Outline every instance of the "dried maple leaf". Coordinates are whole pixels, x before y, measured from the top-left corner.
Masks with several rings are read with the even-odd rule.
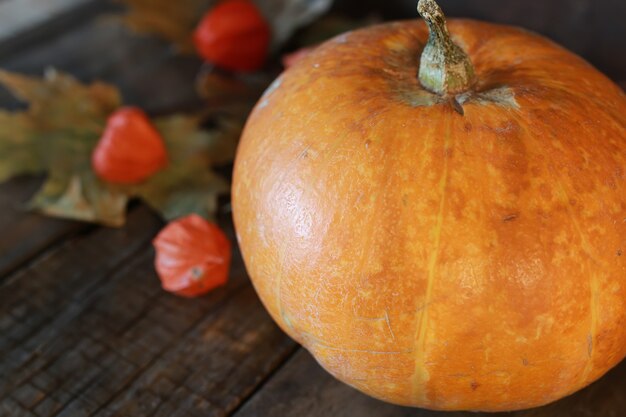
[[[158,173],[142,184],[125,188],[128,193],[139,197],[169,220],[191,213],[195,213],[208,217],[217,210],[217,199],[220,194],[228,193],[229,185],[227,181],[207,169],[212,163],[228,161],[232,161],[235,152],[223,147],[225,142],[237,143],[231,137],[223,140],[229,134],[228,130],[219,129],[210,132],[199,130],[200,119],[181,115],[174,115],[154,120],[155,125],[165,141],[169,156],[169,163],[167,168]]]
[[[30,201],[29,207],[49,215],[118,226],[124,224],[126,204],[130,198],[139,197],[156,210],[167,220],[194,212],[210,218],[217,207],[217,196],[228,191],[228,183],[210,171],[210,165],[231,161],[242,124],[225,119],[218,122],[218,129],[201,130],[202,118],[193,116],[175,115],[158,118],[154,122],[166,143],[170,161],[168,167],[141,184],[130,187],[115,186],[97,179],[91,167],[91,154],[103,130],[109,114],[122,104],[119,93],[114,87],[101,83],[83,85],[72,77],[50,70],[42,79],[0,71],[0,83],[15,95],[31,104],[27,110],[15,112],[0,111],[0,181],[22,174],[48,173],[42,187]]]
[[[126,206],[129,198],[126,194],[110,189],[99,180],[89,171],[83,171],[77,174],[67,173],[50,175],[40,190],[30,201],[29,207],[51,216],[67,218],[84,221],[100,223],[111,226],[120,226],[124,223]]]
[[[43,79],[0,71],[0,82],[17,97],[31,104],[27,111],[11,112],[0,111],[0,181],[22,174],[49,173],[46,181],[28,205],[33,208],[50,215],[103,223],[116,226],[123,224],[127,195],[109,189],[93,175],[90,163],[91,150],[97,141],[106,121],[108,114],[121,104],[121,100],[118,91],[112,87],[98,82],[85,87],[72,77],[48,69]]]
[[[44,164],[40,155],[33,145],[32,130],[29,120],[26,114],[12,114],[4,111],[0,111],[0,181],[3,181],[13,176],[24,174],[35,174],[44,170]]]

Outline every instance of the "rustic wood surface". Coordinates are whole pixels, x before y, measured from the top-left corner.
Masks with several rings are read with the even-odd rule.
[[[307,416],[413,416],[418,417],[481,416],[473,413],[443,413],[392,406],[365,396],[329,376],[317,363],[274,325],[252,289],[239,254],[235,252],[229,285],[194,301],[180,298],[162,291],[154,271],[151,240],[163,224],[149,209],[137,203],[131,207],[126,228],[112,229],[45,217],[24,211],[23,204],[40,183],[41,178],[18,178],[0,186],[0,417],[73,417],[78,416],[119,417],[234,416],[240,417]],[[16,39],[0,40],[0,68],[39,75],[48,65],[73,74],[83,81],[102,79],[120,86],[127,104],[137,104],[153,112],[165,112],[197,105],[192,83],[200,63],[194,58],[177,56],[162,42],[131,34],[118,23],[102,16],[117,6],[105,1],[77,1],[80,7],[59,14]],[[507,415],[518,417],[622,417],[626,414],[626,362],[589,388],[547,407]],[[21,105],[0,90],[0,106],[14,108]],[[617,73],[617,79],[626,79],[622,54],[616,57]],[[221,213],[220,222],[233,239],[229,213]]]
[[[597,382],[583,390],[558,402],[539,408],[511,413],[438,412],[394,406],[371,398],[336,380],[322,369],[309,353],[301,348],[289,362],[282,367],[271,380],[236,413],[234,417],[271,417],[294,416],[321,417],[331,416],[336,417],[502,417],[624,417],[626,410],[626,361]]]

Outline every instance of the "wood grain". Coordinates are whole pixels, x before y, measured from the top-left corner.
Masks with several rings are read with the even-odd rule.
[[[143,207],[132,213],[128,227],[119,230],[99,229],[87,235],[72,238],[31,265],[11,276],[0,288],[0,330],[3,335],[0,345],[0,416],[13,416],[16,411],[44,416],[99,416],[196,415],[225,415],[237,407],[272,370],[288,357],[296,346],[273,323],[262,307],[248,281],[240,257],[236,254],[229,284],[205,297],[191,300],[176,297],[163,291],[153,269],[153,252],[148,243],[162,223]]]
[[[40,181],[34,178],[19,178],[0,185],[0,243],[0,283],[6,275],[63,238],[79,231],[84,230],[90,226],[81,223],[44,217],[36,213],[30,213],[25,210],[25,203],[39,185]]]
[[[93,286],[105,280],[109,274],[118,268],[140,248],[145,246],[162,223],[144,208],[133,213],[129,227],[124,229],[98,229],[90,234],[68,240],[36,261],[7,278],[0,286],[0,317],[2,336],[0,340],[0,392],[6,392],[31,376],[31,366],[37,368],[41,361],[41,354],[47,347],[46,341],[54,341],[56,332],[65,329],[68,323],[84,306],[85,298],[92,290]]]
[[[371,398],[336,380],[322,369],[308,352],[301,348],[279,372],[236,413],[234,417],[272,417],[295,416],[320,417],[354,417],[512,417],[620,417],[626,409],[626,363],[623,363],[600,380],[584,390],[553,404],[535,409],[509,413],[440,412],[396,406]]]

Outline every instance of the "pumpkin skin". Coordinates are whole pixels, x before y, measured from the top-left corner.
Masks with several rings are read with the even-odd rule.
[[[478,81],[473,89],[492,99],[471,98],[463,104],[463,117],[446,101],[424,91],[416,77],[420,54],[429,33],[420,21],[385,24],[342,35],[321,46],[283,73],[262,97],[249,118],[236,156],[232,193],[234,221],[247,270],[264,305],[281,328],[312,353],[319,363],[338,379],[374,397],[397,404],[444,410],[514,410],[542,405],[577,391],[601,376],[626,356],[626,96],[617,86],[583,60],[542,37],[515,28],[466,20],[449,20],[450,35],[472,58]]]

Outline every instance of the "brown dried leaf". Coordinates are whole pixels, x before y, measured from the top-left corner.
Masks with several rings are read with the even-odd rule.
[[[210,171],[211,165],[232,160],[241,128],[241,123],[218,119],[217,128],[210,131],[201,130],[202,118],[180,115],[158,118],[154,122],[166,142],[170,162],[168,167],[140,185],[129,187],[119,187],[99,180],[92,171],[91,154],[103,130],[110,113],[121,104],[118,90],[102,83],[84,85],[69,76],[49,70],[43,79],[0,71],[0,83],[17,96],[29,102],[30,106],[26,111],[10,112],[0,111],[0,181],[22,174],[48,173],[46,181],[29,203],[30,207],[49,215],[117,226],[123,225],[128,199],[135,197],[142,198],[165,218],[169,219],[196,212],[210,219],[217,207],[217,195],[228,192],[228,183]]]
[[[29,206],[50,215],[118,226],[123,223],[127,195],[109,189],[93,176],[90,163],[91,150],[97,141],[109,114],[121,103],[118,91],[113,87],[100,83],[84,85],[71,77],[49,69],[43,78],[30,77],[0,70],[0,83],[16,96],[31,104],[26,111],[14,112],[0,112],[0,182],[16,175],[48,172],[48,179],[30,202]]]
[[[50,216],[68,218],[118,227],[124,224],[126,207],[128,200],[128,195],[110,188],[95,177],[91,171],[84,171],[79,173],[68,176],[60,174],[49,176],[43,186],[31,200],[28,206]]]
[[[170,160],[168,167],[140,185],[127,188],[125,192],[139,197],[160,213],[165,219],[169,220],[192,213],[199,214],[206,218],[212,218],[217,208],[218,195],[229,193],[229,183],[209,170],[209,167],[213,164],[232,160],[239,135],[224,127],[210,131],[200,130],[201,118],[182,115],[173,115],[156,119],[154,122],[165,141]],[[230,127],[240,133],[241,127],[235,125]]]

